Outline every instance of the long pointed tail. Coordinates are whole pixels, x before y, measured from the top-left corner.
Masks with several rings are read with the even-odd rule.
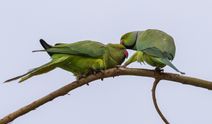
[[[169,60],[164,58],[165,59],[161,58],[161,60],[160,58],[161,62],[169,66],[175,70],[176,71],[182,74],[185,74],[185,72],[182,72],[177,69]]]
[[[7,83],[18,79],[27,75],[27,74],[30,72],[26,73],[22,75],[9,79],[3,82],[6,83]]]
[[[5,83],[8,82],[19,79],[20,78],[21,78],[19,82],[19,83],[24,81],[36,75],[39,75],[50,71],[54,69],[60,65],[62,63],[67,60],[69,60],[69,56],[62,56],[59,58],[58,56],[56,59],[52,59],[52,61],[50,61],[50,62],[39,67],[35,68],[28,72],[22,75],[6,80]]]
[[[32,77],[33,76],[42,74],[50,71],[54,69],[55,67],[55,63],[53,63],[52,61],[48,63],[34,69],[22,75],[9,79],[4,82],[5,83],[15,80],[20,79],[19,82],[20,83]]]

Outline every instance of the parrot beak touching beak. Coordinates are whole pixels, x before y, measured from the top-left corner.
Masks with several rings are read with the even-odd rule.
[[[124,52],[125,58],[128,58],[128,51],[126,49]]]

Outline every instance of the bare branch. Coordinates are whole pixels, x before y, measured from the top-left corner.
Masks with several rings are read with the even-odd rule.
[[[162,112],[161,112],[157,103],[156,94],[156,89],[158,82],[159,84],[160,79],[158,79],[156,78],[153,84],[152,91],[152,97],[155,108],[161,118],[164,122],[165,124],[169,124],[168,120],[166,119]]]
[[[156,78],[160,80],[167,80],[174,81],[178,83],[181,83],[199,87],[204,88],[211,90],[212,90],[212,82],[204,80],[191,77],[183,76],[178,74],[166,73],[162,73],[156,72],[153,70],[142,69],[130,68],[122,68],[116,69],[118,68],[113,68],[111,69],[105,70],[104,72],[98,73],[94,75],[91,75],[78,81],[74,81],[71,83],[47,95],[31,103],[4,117],[0,120],[0,124],[6,124],[23,115],[31,111],[48,102],[60,96],[62,96],[66,94],[70,91],[81,86],[85,84],[87,84],[95,80],[122,75],[127,75],[142,76]]]

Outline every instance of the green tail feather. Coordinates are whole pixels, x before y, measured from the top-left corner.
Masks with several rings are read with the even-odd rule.
[[[20,78],[21,78],[19,82],[19,83],[24,81],[32,77],[33,76],[42,74],[50,71],[56,68],[57,66],[58,68],[58,65],[62,63],[68,59],[69,59],[69,56],[63,56],[65,55],[61,56],[60,55],[58,56],[54,56],[54,58],[48,63],[34,69],[33,69],[30,71],[22,75],[6,80],[5,83],[8,82],[19,79]]]
[[[182,74],[186,74],[185,73],[180,71],[172,64],[168,58],[172,59],[175,58],[171,55],[173,54],[164,53],[160,52],[162,51],[160,50],[159,49],[155,47],[150,47],[152,48],[148,48],[143,50],[142,51],[147,54],[158,58],[161,58],[157,60],[161,61],[160,62],[171,67],[172,68],[176,71]]]
[[[26,73],[22,75],[9,79],[3,82],[6,83],[7,83],[18,79],[28,74],[30,72]]]
[[[162,58],[160,60],[162,63],[167,65],[174,69],[176,71],[182,74],[186,74],[185,73],[178,70],[168,59]]]
[[[21,78],[19,82],[20,83],[32,77],[33,76],[38,75],[49,72],[50,71],[54,69],[55,69],[55,67],[53,63],[51,62],[50,62],[46,64],[34,69],[27,74],[22,77]]]
[[[55,63],[51,62],[50,62],[46,64],[45,64],[30,71],[22,75],[9,79],[4,82],[5,83],[15,80],[20,79],[19,83],[20,83],[32,77],[33,76],[42,74],[50,71],[54,69],[55,67]]]

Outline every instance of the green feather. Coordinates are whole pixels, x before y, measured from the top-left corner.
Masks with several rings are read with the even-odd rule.
[[[185,73],[178,70],[167,58],[159,58],[161,59],[157,59],[166,65],[170,66],[172,68],[176,71],[182,74],[186,74]]]
[[[121,44],[122,44],[127,48],[139,51],[143,53],[141,57],[141,54],[139,60],[137,56],[138,53],[137,52],[123,65],[128,65],[133,62],[136,61],[141,62],[139,61],[144,61],[150,65],[156,67],[162,68],[167,65],[169,66],[178,72],[182,73],[183,75],[183,72],[179,71],[170,61],[174,59],[176,50],[174,40],[170,35],[162,31],[155,29],[147,29],[149,30],[142,31],[130,32],[125,34],[121,37]],[[136,32],[137,32],[137,35],[135,37]],[[134,46],[131,45],[134,44]],[[136,37],[136,41],[135,39]]]
[[[93,41],[81,41],[73,43],[67,44],[62,43],[57,44],[54,46],[47,44],[44,40],[40,40],[41,44],[51,57],[52,59],[53,60],[46,64],[36,68],[22,75],[10,79],[4,82],[7,82],[21,78],[19,82],[22,82],[36,75],[39,75],[50,71],[58,67],[73,73],[78,79],[82,77],[86,76],[97,71],[115,67],[123,62],[126,57],[125,54],[126,50],[124,46],[119,44],[109,44],[105,45],[99,42]]]
[[[139,51],[138,51],[134,53],[124,64],[125,67],[131,63],[136,61],[140,63],[145,61],[144,60],[143,58],[145,58],[143,56],[143,52]]]
[[[75,55],[79,55],[93,57],[98,57],[103,55],[104,53],[105,45],[99,42],[87,40],[83,41],[81,41],[73,43],[67,44],[63,43],[62,45],[61,43],[48,49],[47,48],[47,52],[54,54],[64,54]]]
[[[173,38],[169,35],[164,32],[163,32],[159,30],[153,29],[149,29],[145,31],[140,35],[139,35],[137,40],[136,45],[137,50],[142,50],[140,51],[150,48],[156,48],[162,52],[162,53],[166,53],[171,54],[172,57],[173,55],[172,59],[174,58],[176,49],[175,46]]]

